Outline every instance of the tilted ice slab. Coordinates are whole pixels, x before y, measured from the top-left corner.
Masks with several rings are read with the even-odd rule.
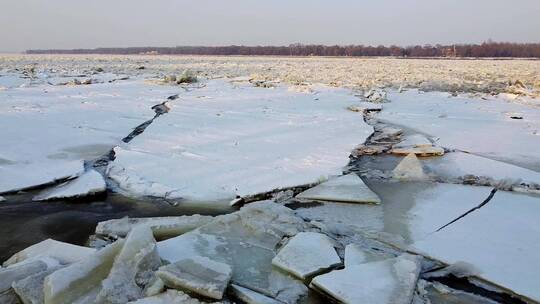
[[[340,202],[353,203],[372,203],[377,204],[381,202],[379,197],[362,181],[362,179],[355,174],[349,174],[342,176],[333,178],[303,192],[296,196],[296,198],[315,200]]]
[[[135,227],[141,225],[147,226],[151,228],[155,238],[162,239],[177,236],[197,228],[203,225],[207,224],[213,220],[213,216],[204,216],[196,214],[197,215],[185,216],[153,217],[147,218],[130,218],[126,217],[119,219],[113,219],[98,223],[95,230],[96,234],[105,235],[115,237],[124,237]]]
[[[287,272],[291,273],[301,279],[304,280],[313,275],[341,264],[341,261],[335,250],[332,240],[327,236],[323,234],[312,232],[301,232],[295,236],[283,247],[272,261],[272,264]]]
[[[134,196],[152,196],[199,201],[231,200],[238,196],[245,197],[277,189],[314,183],[331,175],[339,175],[346,164],[351,151],[355,146],[364,142],[374,129],[363,121],[361,114],[346,110],[346,106],[356,99],[344,89],[323,88],[316,94],[292,93],[281,87],[270,89],[247,87],[234,87],[224,81],[209,81],[206,87],[182,94],[179,100],[175,101],[171,111],[157,120],[141,135],[128,144],[115,148],[116,158],[109,166],[109,177],[116,181],[121,189]]]
[[[71,244],[50,239],[48,239],[26,248],[10,257],[10,258],[3,263],[4,266],[10,266],[24,261],[37,260],[41,258],[50,257],[55,259],[64,264],[70,264],[86,258],[95,253],[96,249]]]
[[[315,277],[312,281],[311,285],[343,303],[352,304],[372,303],[403,304],[407,304],[411,303],[413,294],[420,271],[420,262],[417,256],[404,255],[399,257],[376,262],[367,263],[363,264],[351,265],[342,270],[336,270],[329,273]]]
[[[93,195],[106,191],[106,184],[101,174],[94,170],[90,169],[73,180],[67,182],[54,188],[45,190],[32,199],[35,201],[41,201],[59,199],[63,199],[78,198],[86,196]]]
[[[540,216],[540,197],[530,196],[508,192],[498,191],[490,202],[484,206],[438,232],[431,234],[425,238],[414,243],[412,248],[426,255],[450,264],[462,261],[471,264],[480,272],[479,277],[512,291],[517,294],[536,301],[540,301],[540,262],[537,255],[540,250],[540,228],[538,224]]]
[[[76,177],[84,171],[84,166],[82,161],[46,161],[38,163],[28,164],[16,164],[2,165],[0,161],[0,193],[9,192],[13,192],[39,186],[46,185],[51,183],[74,178]]]
[[[105,154],[135,127],[154,116],[152,106],[165,100],[167,96],[178,93],[180,89],[169,86],[149,85],[140,80],[78,86],[57,86],[42,85],[24,88],[16,88],[2,93],[0,105],[0,139],[2,146],[0,150],[0,192],[15,191],[52,182],[57,180],[76,176],[82,172],[82,161],[94,159]]]
[[[163,260],[173,263],[180,260],[193,258],[199,256],[229,265],[233,270],[231,282],[277,299],[286,303],[296,303],[299,297],[307,292],[307,288],[299,281],[277,270],[273,269],[272,262],[277,244],[286,236],[292,236],[306,228],[303,220],[295,216],[293,211],[283,206],[269,202],[258,202],[246,205],[240,211],[230,214],[216,217],[213,222],[174,238],[158,242],[158,251]]]
[[[437,145],[447,148],[461,150],[486,156],[495,159],[500,159],[536,171],[540,171],[540,144],[540,109],[529,106],[511,103],[503,98],[491,98],[484,100],[480,98],[451,97],[446,93],[434,92],[419,94],[415,89],[402,93],[392,93],[389,98],[392,102],[385,104],[385,109],[376,117],[384,121],[414,129],[435,139]],[[517,112],[523,114],[523,119],[517,120],[509,118],[508,112]]]

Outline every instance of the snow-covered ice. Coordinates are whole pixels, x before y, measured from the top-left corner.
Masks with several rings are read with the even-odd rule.
[[[403,255],[396,258],[381,261],[348,266],[342,270],[335,270],[329,273],[315,277],[311,282],[311,286],[322,291],[340,302],[348,304],[376,303],[399,304],[410,304],[420,271],[420,263],[417,257],[407,255]]]
[[[380,199],[362,180],[362,179],[355,174],[350,174],[333,178],[301,193],[296,196],[296,198],[325,201],[352,203],[372,203],[376,204],[380,203]]]
[[[0,140],[2,147],[0,154],[0,192],[15,191],[52,182],[56,180],[78,176],[83,170],[82,161],[94,159],[105,154],[116,145],[136,126],[155,116],[151,106],[163,101],[169,95],[178,93],[179,89],[169,86],[146,84],[142,81],[136,79],[122,82],[93,84],[82,86],[59,86],[39,85],[23,88],[14,88],[2,93],[2,101],[0,105]]]
[[[536,151],[540,151],[540,110],[534,107],[513,103],[503,98],[488,97],[487,99],[463,97],[448,97],[448,93],[432,92],[420,94],[415,89],[400,94],[396,93],[390,94],[391,103],[385,104],[385,108],[376,118],[380,120],[419,131],[435,139],[437,145],[446,148],[465,151],[514,164],[536,171],[540,171],[540,156]],[[508,118],[506,112],[518,112],[523,113],[524,119],[518,120]]]
[[[227,264],[211,260],[205,257],[195,256],[194,257],[177,261],[174,263],[163,266],[156,272],[157,276],[164,282],[167,287],[186,290],[203,296],[215,299],[221,299],[232,275],[232,268]]]
[[[361,114],[348,111],[344,108],[355,99],[347,90],[321,87],[317,94],[290,93],[283,87],[268,89],[249,87],[235,87],[223,81],[215,80],[208,82],[206,87],[182,94],[179,100],[174,102],[171,111],[157,120],[141,135],[128,144],[115,148],[116,159],[109,164],[108,175],[127,193],[136,196],[153,196],[196,201],[230,201],[238,196],[247,197],[283,188],[314,183],[329,176],[341,174],[343,168],[348,162],[350,153],[355,146],[364,142],[374,129],[363,121]]]
[[[76,178],[56,187],[49,189],[43,191],[33,198],[34,201],[42,201],[60,199],[67,199],[80,198],[86,196],[98,194],[106,191],[106,184],[101,174],[91,168]]]
[[[381,256],[376,254],[371,251],[369,251],[356,244],[348,244],[345,248],[345,252],[344,263],[346,268],[352,266],[380,260],[383,259]]]
[[[323,234],[312,232],[301,232],[294,236],[279,252],[272,260],[272,264],[287,272],[291,273],[304,281],[311,276],[341,264],[341,260],[337,254],[332,240],[327,236]]]
[[[185,216],[151,217],[147,218],[132,218],[126,217],[119,219],[113,219],[98,223],[95,230],[96,234],[105,235],[115,237],[124,237],[135,227],[139,225],[144,225],[150,227],[152,230],[154,237],[158,239],[164,239],[180,235],[187,232],[195,229],[212,221],[214,217],[210,216],[197,215]]]
[[[4,266],[10,266],[22,262],[33,260],[38,260],[42,258],[49,257],[53,258],[64,264],[68,264],[76,262],[86,258],[95,253],[96,249],[71,244],[50,239],[48,239],[26,248],[10,257],[10,258],[3,263]]]
[[[52,273],[60,268],[61,266],[49,268],[48,269],[29,276],[19,281],[14,282],[12,285],[14,291],[24,304],[40,304],[44,303],[44,295],[43,291],[44,281],[46,277]]]
[[[510,192],[498,191],[490,202],[484,206],[438,232],[430,234],[421,240],[416,241],[412,246],[413,249],[446,263],[451,264],[461,261],[469,263],[478,269],[479,277],[535,301],[540,301],[540,279],[538,253],[540,249],[540,229],[538,225],[538,216],[540,212],[540,198]],[[426,209],[423,217],[427,217],[429,213]]]

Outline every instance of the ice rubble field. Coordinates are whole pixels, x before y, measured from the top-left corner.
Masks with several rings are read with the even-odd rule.
[[[42,186],[34,200],[74,199],[108,190],[141,199],[163,198],[172,204],[214,205],[229,208],[231,203],[249,202],[238,211],[223,216],[186,216],[139,219],[119,219],[98,223],[92,248],[48,240],[17,253],[0,267],[0,303],[52,303],[191,303],[239,300],[248,303],[325,303],[327,297],[346,303],[440,303],[440,299],[486,303],[510,301],[540,302],[540,265],[537,256],[540,251],[540,155],[540,112],[538,100],[539,61],[473,61],[307,58],[96,56],[0,56],[0,193],[8,203],[18,190]],[[200,83],[179,85],[158,81],[164,76],[187,68],[198,74]],[[380,104],[367,103],[362,90],[385,86],[387,102]],[[434,278],[450,276],[466,277],[470,290],[457,290]],[[150,124],[128,143],[121,140],[145,121]],[[368,157],[377,160],[365,166],[356,160]],[[440,227],[465,214],[462,218],[437,232]]]

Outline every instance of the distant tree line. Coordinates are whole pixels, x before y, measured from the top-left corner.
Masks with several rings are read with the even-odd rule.
[[[262,55],[285,56],[384,56],[407,57],[503,57],[540,58],[540,43],[510,43],[489,41],[481,44],[431,45],[401,47],[397,46],[374,46],[352,45],[338,46],[292,44],[288,46],[189,46],[163,47],[138,47],[116,48],[76,49],[66,50],[57,49],[45,50],[27,50],[26,54],[153,54],[176,55]]]

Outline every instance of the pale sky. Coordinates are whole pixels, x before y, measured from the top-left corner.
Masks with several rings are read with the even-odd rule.
[[[476,43],[491,39],[495,41],[526,42],[540,42],[540,0],[325,0],[270,0],[266,1],[246,0],[85,0],[0,0],[0,52],[18,52],[28,49],[117,47],[138,46],[217,45],[287,45],[292,43],[390,45]]]

